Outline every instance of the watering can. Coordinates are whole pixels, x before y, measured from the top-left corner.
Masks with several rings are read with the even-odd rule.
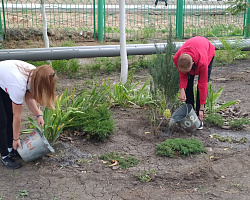
[[[191,104],[184,104],[178,108],[172,115],[169,122],[169,128],[170,128],[176,123],[181,127],[186,130],[190,132],[192,132],[196,131],[199,126],[200,128],[201,123],[194,110]]]
[[[17,150],[22,159],[26,162],[32,161],[43,156],[47,154],[47,153],[54,152],[54,150],[50,145],[46,138],[45,138],[43,133],[42,133],[36,128],[25,137],[21,142],[22,148],[17,148]]]

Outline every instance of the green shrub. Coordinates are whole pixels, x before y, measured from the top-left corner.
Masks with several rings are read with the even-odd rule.
[[[68,60],[54,60],[52,61],[52,65],[54,69],[55,71],[56,69],[56,72],[68,75],[69,78],[72,78],[78,71],[79,73],[80,67],[80,66],[77,59],[72,59]]]
[[[213,113],[215,114],[210,114],[206,117],[206,121],[213,126],[219,126],[219,127],[223,126],[225,121],[223,117],[219,114],[217,113]]]
[[[230,120],[229,122],[229,126],[234,129],[243,129],[244,127],[244,125],[250,124],[250,120],[247,118],[239,118],[241,119]]]
[[[111,118],[111,112],[106,105],[100,105],[95,108],[91,107],[85,111],[85,112],[82,116],[82,124],[84,132],[87,134],[87,138],[92,139],[99,140],[97,141],[102,141],[107,138],[113,133],[115,126],[114,127],[114,122]]]
[[[113,163],[113,161],[117,161],[118,162],[118,166],[122,169],[126,169],[130,167],[133,167],[139,164],[139,159],[136,158],[131,156],[124,153],[121,153],[111,152],[109,153],[103,154],[99,156],[99,159],[106,161],[107,161],[106,165],[109,165]]]
[[[60,74],[64,74],[71,78],[77,74],[80,70],[81,67],[79,63],[78,64],[78,59],[72,59],[68,60],[53,60],[52,62],[52,66],[55,71]],[[37,67],[43,65],[49,65],[51,64],[47,61],[37,61],[33,62],[29,61],[30,64],[32,64]]]
[[[172,158],[177,157],[186,157],[192,154],[206,153],[206,151],[202,143],[196,139],[186,139],[178,138],[176,139],[168,139],[161,143],[156,146],[156,155],[170,157]]]

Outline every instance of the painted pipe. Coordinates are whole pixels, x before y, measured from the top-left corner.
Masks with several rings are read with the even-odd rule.
[[[10,49],[0,50],[0,61],[5,60],[9,60],[13,59],[26,61],[30,60],[31,61],[56,60],[70,59],[79,58],[107,57],[113,57],[120,56],[120,45],[105,45],[101,46],[90,46],[68,47],[62,47],[44,48],[22,49]],[[157,49],[160,51],[164,51],[167,43],[158,43],[154,44],[140,44],[126,45],[127,55],[149,55],[157,53]],[[243,39],[239,44],[234,40],[229,40],[230,45],[237,44],[237,47],[241,47],[243,51],[250,51],[250,39]],[[223,44],[219,40],[210,41],[215,45],[217,50],[219,49],[223,49]],[[176,51],[185,43],[183,42],[175,42],[176,47]]]

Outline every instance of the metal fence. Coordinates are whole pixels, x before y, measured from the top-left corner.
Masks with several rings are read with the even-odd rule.
[[[165,40],[169,31],[170,24],[172,24],[174,35],[178,38],[189,38],[195,35],[208,37],[221,36],[229,36],[244,35],[244,28],[246,21],[246,13],[241,13],[236,15],[232,15],[225,10],[228,6],[225,1],[211,1],[171,0],[160,0],[157,2],[154,0],[126,0],[126,32],[127,40],[136,41]],[[106,41],[114,41],[119,40],[119,0],[60,0],[54,1],[45,1],[46,15],[47,19],[48,33],[50,40],[69,40],[82,41],[98,39],[102,39]],[[27,40],[42,38],[42,29],[43,27],[40,1],[34,0],[15,0],[9,1],[2,1],[0,30],[4,36],[4,39]],[[103,22],[103,31],[97,24]],[[98,8],[102,7],[102,13]]]

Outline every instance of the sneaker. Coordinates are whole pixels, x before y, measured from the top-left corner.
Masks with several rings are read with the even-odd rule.
[[[17,150],[12,149],[12,150],[13,151],[9,152],[9,156],[12,157],[21,157],[17,151]]]
[[[196,129],[201,130],[203,129],[203,122],[201,122],[199,127]]]
[[[16,169],[21,167],[22,165],[14,160],[9,154],[8,156],[3,159],[1,159],[2,165],[3,165],[10,169]]]

